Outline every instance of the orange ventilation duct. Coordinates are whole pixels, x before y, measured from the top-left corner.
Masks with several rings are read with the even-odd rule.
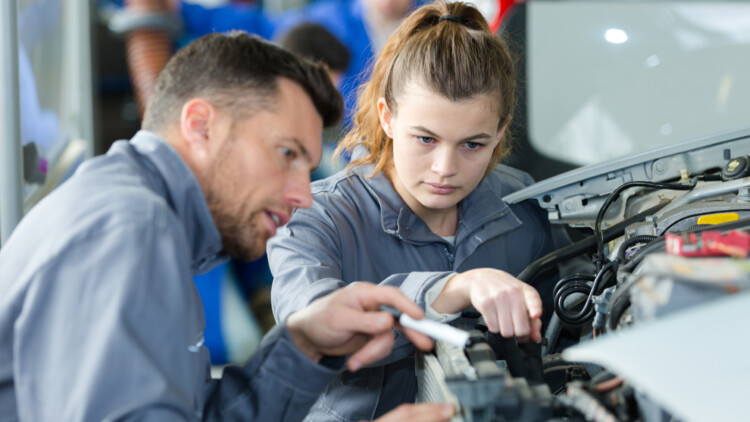
[[[180,30],[181,26],[178,18],[172,14],[167,0],[125,0],[125,9],[113,17],[110,21],[109,27],[113,32],[125,35],[126,43],[126,53],[130,77],[140,116],[142,117],[150,94],[155,84],[156,78],[171,56],[173,47],[173,39]]]

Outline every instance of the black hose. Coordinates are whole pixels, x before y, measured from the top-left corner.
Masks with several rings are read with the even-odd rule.
[[[616,264],[615,262],[608,262],[596,275],[591,286],[586,283],[580,283],[580,278],[573,278],[564,285],[560,283],[556,287],[556,292],[553,303],[555,308],[555,312],[562,321],[572,325],[580,325],[592,319],[594,315],[594,309],[592,301],[594,295],[599,293],[603,286],[602,281],[609,272],[610,274]],[[565,308],[565,299],[575,293],[580,293],[587,294],[586,300],[581,310],[576,313],[571,312]]]
[[[634,245],[638,243],[648,243],[656,239],[658,236],[646,235],[640,235],[631,238],[623,242],[618,251],[617,260],[621,263],[625,263],[625,256],[627,249]]]
[[[556,295],[553,303],[555,313],[561,321],[571,325],[580,325],[594,317],[593,309],[586,310],[584,307],[577,315],[569,314],[565,306],[565,302],[569,296],[578,293],[587,297],[591,292],[591,287],[586,284],[574,282],[569,284]],[[576,307],[580,302],[574,304]]]
[[[697,178],[693,178],[689,184],[669,183],[663,183],[639,181],[629,182],[623,184],[616,188],[606,199],[600,208],[595,221],[594,228],[595,235],[597,242],[597,269],[601,268],[604,261],[604,257],[603,253],[605,240],[601,228],[601,223],[606,212],[610,205],[617,200],[622,192],[628,188],[637,187],[672,190],[692,190],[695,186],[697,182]]]
[[[575,281],[593,282],[595,278],[595,275],[585,274],[574,274],[564,278],[557,282],[553,290],[553,296],[557,295],[559,290],[570,282]]]
[[[618,297],[611,300],[611,305],[609,314],[607,316],[607,322],[606,326],[608,331],[613,331],[616,329],[619,322],[621,318],[624,313],[629,307],[631,303],[629,295],[623,294]],[[616,292],[622,291],[626,291],[623,286],[616,290]]]
[[[582,254],[595,247],[597,243],[597,235],[592,235],[565,247],[556,250],[538,259],[527,266],[517,277],[520,280],[530,284],[539,274],[550,269],[559,262]],[[610,241],[622,236],[626,227],[636,222],[642,221],[648,216],[653,214],[668,204],[670,202],[664,202],[639,213],[611,227],[603,232],[604,241]]]
[[[623,266],[623,270],[627,272],[631,272],[645,257],[651,253],[659,250],[664,248],[665,244],[665,238],[658,238],[647,244],[637,252],[633,256],[630,261],[629,261]]]

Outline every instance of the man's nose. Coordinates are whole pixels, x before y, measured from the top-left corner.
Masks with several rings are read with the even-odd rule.
[[[453,148],[449,148],[440,148],[435,151],[435,155],[432,164],[432,171],[443,177],[447,177],[455,175],[458,171],[458,160],[457,153]]]
[[[310,186],[310,175],[306,172],[299,172],[300,174],[290,179],[285,188],[284,197],[285,202],[294,208],[309,208],[312,204],[312,198]]]

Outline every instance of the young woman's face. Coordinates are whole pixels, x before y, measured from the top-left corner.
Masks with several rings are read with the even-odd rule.
[[[412,82],[399,96],[395,115],[389,110],[382,97],[378,104],[382,125],[387,135],[393,139],[393,167],[388,172],[395,189],[415,213],[420,216],[453,212],[456,205],[472,191],[481,180],[492,157],[493,151],[502,137],[502,130],[498,131],[499,120],[496,102],[489,95],[459,102],[454,102]]]

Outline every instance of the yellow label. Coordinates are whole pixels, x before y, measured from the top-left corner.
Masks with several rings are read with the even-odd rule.
[[[728,165],[727,167],[730,172],[735,170],[740,164],[739,160],[732,160]]]
[[[732,221],[735,221],[739,219],[739,215],[736,213],[723,213],[719,214],[705,215],[698,218],[697,224],[707,224],[711,225],[720,224]]]

